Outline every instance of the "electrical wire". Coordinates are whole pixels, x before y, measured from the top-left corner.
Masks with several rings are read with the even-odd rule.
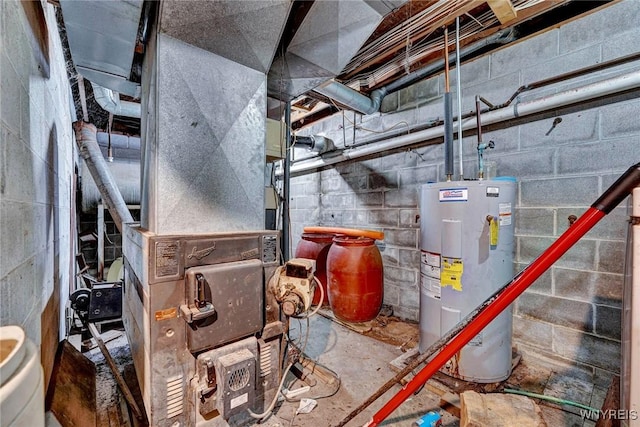
[[[258,414],[254,413],[251,409],[247,409],[250,416],[255,419],[261,420],[268,416],[272,413],[274,407],[275,407],[278,397],[281,393],[286,377],[288,373],[294,364],[291,361],[283,372],[282,378],[275,395],[271,403],[267,409],[262,413]]]

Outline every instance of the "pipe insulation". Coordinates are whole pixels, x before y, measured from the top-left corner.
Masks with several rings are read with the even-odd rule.
[[[91,82],[92,87],[94,94],[94,98],[99,105],[105,110],[113,115],[140,118],[141,116],[141,104],[139,103],[121,100],[119,94],[109,89]]]
[[[122,223],[133,222],[133,218],[130,213],[114,179],[111,174],[96,139],[97,128],[92,124],[79,121],[74,124],[74,128],[76,136],[76,141],[80,155],[84,160],[102,196],[102,200],[107,207],[119,231],[122,233]]]
[[[107,162],[107,166],[124,201],[129,205],[139,205],[141,196],[140,187],[140,162],[120,161],[116,160],[113,162]],[[91,174],[91,173],[85,161],[81,167],[82,187],[81,207],[83,212],[89,212],[95,209],[102,199],[102,195]]]
[[[481,115],[483,126],[504,122],[512,119],[549,111],[577,103],[589,101],[602,97],[640,88],[640,70],[635,71],[547,96],[523,102],[516,100],[506,107],[488,111]],[[331,156],[315,157],[297,162],[291,166],[291,173],[298,173],[323,167],[354,159],[376,154],[443,137],[445,129],[443,124],[412,133],[395,137],[379,142],[346,149],[339,153]],[[462,120],[462,129],[466,131],[476,128],[476,117],[472,116]],[[453,123],[457,124],[458,116]]]

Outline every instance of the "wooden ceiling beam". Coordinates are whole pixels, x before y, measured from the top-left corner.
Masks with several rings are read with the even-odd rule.
[[[517,13],[510,0],[486,0],[489,6],[500,22],[503,25],[517,18]]]

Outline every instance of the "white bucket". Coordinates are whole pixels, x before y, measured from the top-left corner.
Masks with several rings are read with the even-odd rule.
[[[22,328],[15,326],[0,327],[0,427],[45,427],[43,375],[39,354],[36,347],[32,341],[27,339]]]

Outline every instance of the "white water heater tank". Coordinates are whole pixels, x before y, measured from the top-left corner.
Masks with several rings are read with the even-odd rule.
[[[421,223],[420,312],[420,353],[425,351],[486,299],[508,282],[514,275],[514,213],[516,189],[516,179],[511,177],[499,177],[489,180],[459,181],[424,184],[422,188],[420,219]],[[497,382],[508,378],[511,372],[512,311],[511,306],[497,317],[446,364],[442,371],[447,374],[464,380],[484,383]]]

